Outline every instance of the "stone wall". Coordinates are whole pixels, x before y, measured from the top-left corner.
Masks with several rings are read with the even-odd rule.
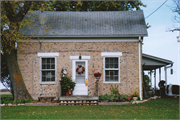
[[[79,56],[80,54],[83,56],[92,56],[88,61],[88,92],[89,96],[97,95],[95,79],[93,75],[95,72],[99,72],[103,74],[103,57],[101,56],[101,52],[122,52],[122,56],[120,58],[120,77],[119,90],[121,94],[125,94],[132,95],[135,90],[139,92],[139,73],[138,46],[138,42],[81,42],[83,43],[77,42],[70,43],[66,42],[56,42],[52,43],[38,42],[33,42],[29,43],[24,43],[18,44],[18,48],[17,57],[18,61],[23,77],[25,84],[29,92],[35,100],[41,95],[48,96],[55,96],[59,97],[59,86],[60,74],[64,65],[67,70],[68,75],[72,75],[72,60],[70,60],[70,56]],[[40,85],[40,57],[37,56],[38,52],[44,53],[47,52],[58,52],[60,57],[57,57],[57,84],[47,85]],[[99,83],[99,94],[111,93],[110,88],[112,84],[103,83],[103,76],[102,76]]]

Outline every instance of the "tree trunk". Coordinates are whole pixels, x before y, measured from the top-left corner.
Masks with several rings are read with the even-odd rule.
[[[31,95],[29,93],[26,88],[25,84],[23,80],[22,74],[21,74],[17,60],[16,54],[16,50],[14,49],[9,53],[5,53],[5,55],[7,66],[9,71],[10,77],[12,83],[13,93],[14,100],[17,101],[19,99],[32,99]]]

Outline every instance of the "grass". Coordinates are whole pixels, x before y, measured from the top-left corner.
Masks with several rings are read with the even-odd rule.
[[[12,99],[10,98],[13,98],[12,94],[4,94],[6,95],[1,95],[1,103],[0,101],[1,105],[2,103],[7,104],[11,103],[9,104],[14,104],[25,103],[23,102],[28,103],[33,103],[37,102],[37,100],[29,99],[23,100],[19,100],[16,102]]]
[[[179,117],[179,99],[177,98],[161,98],[161,99],[149,101],[144,103],[139,104],[119,105],[111,105],[103,106],[99,105],[95,106],[96,105],[88,106],[25,106],[5,107],[1,107],[1,119],[136,119],[178,119]]]
[[[3,94],[5,95],[1,95],[1,99],[6,98],[13,98],[12,94]]]

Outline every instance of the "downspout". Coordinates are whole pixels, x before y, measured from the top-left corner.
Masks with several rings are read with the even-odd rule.
[[[165,65],[164,67],[165,73],[165,94],[168,95],[167,92],[167,69],[172,67],[173,65],[173,64],[172,62],[170,66]]]
[[[139,95],[140,99],[141,100],[142,100],[141,87],[142,86],[141,81],[141,66],[142,68],[141,63],[142,63],[141,60],[141,44],[143,40],[142,41],[141,36],[139,36],[139,93],[140,97]]]

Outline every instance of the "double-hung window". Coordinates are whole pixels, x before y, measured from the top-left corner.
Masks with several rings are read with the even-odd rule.
[[[55,82],[55,70],[56,72],[55,67],[55,58],[41,58],[41,62],[42,60],[41,65],[41,79],[42,81],[40,82]]]
[[[43,84],[56,84],[56,56],[60,55],[57,53],[38,53],[38,56],[40,56],[40,83]]]
[[[103,75],[104,79],[104,83],[120,83],[120,56],[122,56],[122,53],[120,52],[103,52],[102,51],[101,56],[103,56],[104,73]]]
[[[119,72],[119,65],[118,60],[119,62],[118,57],[105,57],[105,69],[104,67],[105,71],[105,82],[116,82],[120,81],[118,80]]]

